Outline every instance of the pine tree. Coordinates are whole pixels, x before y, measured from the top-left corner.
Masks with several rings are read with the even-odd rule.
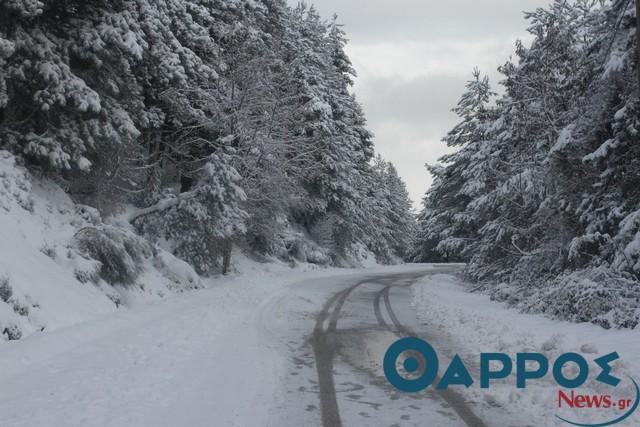
[[[20,0],[0,3],[0,147],[22,156],[30,167],[63,184],[74,199],[99,208],[105,216],[118,213],[124,205],[131,205],[127,217],[145,237],[193,263],[201,274],[228,270],[233,243],[291,260],[312,237],[325,245],[336,263],[351,264],[354,248],[364,244],[386,262],[396,261],[406,250],[407,229],[411,226],[408,196],[395,170],[384,163],[372,166],[373,144],[362,109],[351,90],[356,73],[345,51],[346,36],[336,18],[324,20],[315,9],[301,5],[293,10],[282,0],[125,0],[92,2]],[[373,195],[372,186],[382,191]]]
[[[429,170],[434,178],[434,183],[423,200],[424,207],[419,220],[420,228],[419,240],[424,247],[418,249],[418,260],[429,261],[426,256],[433,256],[433,252],[439,252],[444,259],[454,261],[466,259],[469,255],[467,249],[477,237],[478,227],[474,217],[469,211],[469,204],[484,193],[487,184],[483,177],[483,170],[486,153],[493,113],[489,105],[493,93],[487,77],[481,77],[480,71],[476,69],[473,73],[473,79],[467,83],[466,90],[454,111],[462,120],[443,140],[451,147],[459,147],[458,151],[441,159],[443,166],[430,166]]]
[[[594,322],[605,327],[633,327],[640,322],[637,312],[638,282],[640,275],[640,188],[637,144],[639,124],[638,117],[636,42],[636,19],[633,1],[598,2],[579,0],[569,2],[557,0],[548,7],[526,14],[534,40],[529,47],[518,41],[515,59],[502,66],[504,93],[484,118],[477,114],[478,108],[465,109],[461,104],[458,111],[465,118],[445,139],[462,148],[444,159],[445,165],[431,168],[435,183],[425,197],[418,236],[417,259],[422,260],[453,255],[468,258],[467,275],[489,288],[495,298],[506,299],[524,309],[545,312],[565,319]],[[474,105],[470,100],[483,98],[467,93],[466,105]]]

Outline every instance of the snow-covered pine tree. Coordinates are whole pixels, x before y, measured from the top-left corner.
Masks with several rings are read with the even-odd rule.
[[[407,260],[414,245],[413,240],[416,234],[417,228],[416,218],[413,212],[412,202],[407,191],[406,185],[399,175],[394,165],[389,162],[385,179],[389,194],[390,208],[386,215],[391,225],[392,240],[391,241],[393,254],[403,260]]]
[[[368,181],[368,195],[366,202],[367,222],[364,226],[367,244],[377,257],[379,263],[395,263],[400,259],[404,260],[408,259],[416,231],[416,222],[412,209],[412,204],[404,182],[400,178],[394,165],[378,155],[374,160]]]
[[[126,99],[135,109],[140,107],[135,95],[139,92],[132,75],[134,64],[141,59],[142,37],[135,18],[123,10],[123,4],[75,2],[3,2],[0,6],[0,27],[9,44],[5,43],[4,53],[11,47],[10,55],[5,54],[2,72],[6,93],[0,118],[0,134],[4,147],[27,156],[42,167],[60,170],[79,169],[85,171],[91,168],[90,154],[110,146],[133,144],[140,133],[121,99],[123,93],[134,93]]]
[[[425,207],[420,218],[418,259],[455,253],[469,255],[468,275],[490,289],[496,298],[506,299],[524,309],[546,312],[554,316],[579,321],[591,321],[606,327],[635,327],[640,321],[637,309],[640,249],[638,141],[638,113],[635,3],[625,0],[598,2],[579,0],[569,2],[558,0],[545,9],[539,9],[527,14],[534,39],[529,47],[518,41],[515,59],[501,67],[505,92],[492,109],[486,135],[453,131],[447,138],[464,142],[459,151],[445,158],[448,162],[432,169],[434,184],[425,197]],[[470,120],[463,120],[464,130]]]
[[[353,244],[364,238],[363,225],[366,221],[366,215],[360,202],[366,193],[366,176],[373,153],[371,133],[366,129],[366,123],[361,107],[349,90],[355,72],[344,51],[346,41],[342,30],[335,20],[327,23],[317,13],[315,9],[301,5],[293,12],[293,24],[289,38],[289,46],[294,49],[288,54],[295,69],[296,86],[301,104],[298,134],[300,142],[294,149],[293,155],[296,169],[303,171],[300,175],[302,185],[308,196],[294,207],[294,219],[303,225],[320,239],[331,241],[334,251],[341,257],[345,256]]]
[[[135,204],[128,218],[152,241],[161,243],[205,272],[228,268],[231,243],[247,244],[251,249],[287,258],[298,255],[296,239],[309,240],[312,235],[329,247],[336,262],[348,261],[351,249],[359,243],[384,248],[377,250],[387,261],[401,256],[409,204],[399,178],[393,173],[378,175],[371,164],[373,147],[362,109],[350,90],[355,72],[345,52],[346,36],[336,20],[325,20],[311,7],[288,8],[284,0],[127,0],[87,2],[71,1],[8,1],[0,4],[0,147],[22,156],[28,165],[61,182],[76,200],[99,208],[104,215],[116,213],[126,204]],[[385,232],[373,237],[369,208],[377,203],[379,209],[372,209]],[[370,190],[372,181],[387,191],[385,203],[372,200]],[[389,233],[388,220],[395,221],[396,233]],[[312,257],[326,263],[326,254]]]
[[[494,113],[489,104],[493,95],[487,77],[482,77],[480,71],[476,69],[473,73],[473,78],[466,84],[466,91],[453,111],[461,118],[461,122],[455,126],[444,139],[448,146],[459,148],[452,154],[444,156],[441,160],[443,164],[428,167],[434,178],[434,184],[425,196],[423,203],[424,207],[419,220],[419,235],[416,255],[418,260],[425,261],[436,252],[444,259],[454,261],[466,259],[470,256],[468,249],[476,239],[479,227],[469,208],[470,202],[484,194],[487,184],[484,169],[486,165],[490,133]]]

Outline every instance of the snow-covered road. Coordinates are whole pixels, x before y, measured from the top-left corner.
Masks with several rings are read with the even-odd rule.
[[[58,427],[113,426],[425,426],[528,426],[541,411],[551,413],[538,396],[552,396],[550,382],[530,391],[534,397],[527,410],[509,411],[499,389],[489,394],[438,394],[430,390],[413,395],[396,392],[383,377],[381,362],[388,345],[409,332],[426,338],[446,354],[459,350],[472,358],[477,345],[488,351],[498,342],[492,338],[482,342],[482,336],[523,337],[520,329],[542,324],[541,347],[547,323],[558,331],[593,331],[589,337],[606,346],[609,342],[597,340],[600,328],[582,325],[569,325],[520,314],[497,306],[482,296],[467,294],[448,276],[438,274],[454,272],[456,266],[414,265],[361,270],[285,271],[266,273],[259,271],[163,301],[126,310],[65,329],[36,335],[0,346],[0,426]],[[608,333],[606,337],[620,343],[635,332]],[[479,317],[489,330],[480,332],[472,319]],[[505,402],[513,399],[512,388],[504,387]],[[421,288],[408,286],[421,279]],[[520,338],[510,346],[517,349]],[[527,346],[538,346],[536,339]],[[443,307],[430,306],[435,301]]]
[[[154,305],[108,317],[46,335],[27,339],[1,351],[0,426],[161,426],[262,425],[261,420],[267,419],[273,403],[279,399],[281,380],[285,374],[283,359],[255,326],[253,309],[261,302],[246,292],[246,301],[233,295],[234,289],[225,287],[196,292]]]
[[[171,299],[106,316],[68,328],[29,337],[21,341],[8,343],[0,347],[0,426],[12,426],[248,426],[321,424],[315,370],[296,375],[298,366],[313,365],[313,360],[304,360],[306,341],[314,327],[316,314],[331,295],[365,276],[394,274],[400,271],[428,271],[430,267],[413,266],[355,271],[324,271],[254,275],[234,279],[206,290],[194,291]],[[291,423],[296,416],[304,424]]]

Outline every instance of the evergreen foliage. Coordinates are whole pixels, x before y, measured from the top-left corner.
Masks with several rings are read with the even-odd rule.
[[[430,167],[435,183],[425,196],[414,257],[421,261],[444,259],[468,261],[467,276],[486,285],[496,298],[505,299],[525,309],[545,312],[575,321],[592,321],[606,327],[634,327],[640,320],[638,305],[640,290],[640,158],[637,72],[636,19],[634,1],[557,0],[549,7],[526,14],[534,40],[529,47],[518,42],[515,57],[500,68],[504,95],[493,95],[487,80],[476,71],[455,111],[462,120],[444,139],[458,150],[442,159],[442,164]]]
[[[107,1],[13,0],[0,2],[0,147],[25,158],[31,170],[38,170],[62,184],[75,199],[111,215],[127,203],[138,208],[128,217],[141,233],[192,263],[201,274],[227,269],[232,243],[238,243],[260,252],[287,258],[293,256],[290,230],[301,226],[305,234],[327,243],[336,262],[352,257],[355,246],[364,243],[384,262],[396,261],[407,253],[405,240],[412,221],[406,189],[388,166],[382,174],[373,165],[373,136],[367,129],[363,111],[351,91],[355,71],[345,52],[346,36],[336,19],[324,20],[313,7],[289,8],[283,0],[125,0]],[[386,226],[385,232],[371,229],[370,219]],[[369,189],[378,188],[383,194],[373,194]]]

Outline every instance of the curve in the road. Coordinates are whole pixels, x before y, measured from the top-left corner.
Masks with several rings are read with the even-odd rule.
[[[373,302],[374,313],[379,325],[400,337],[411,336],[418,336],[415,332],[401,323],[393,310],[390,299],[389,293],[394,284],[388,284],[389,279],[393,282],[404,279],[411,279],[415,280],[425,275],[424,273],[407,275],[403,274],[363,280],[335,294],[327,301],[318,315],[311,342],[315,358],[318,380],[322,422],[323,427],[342,427],[342,421],[340,416],[333,375],[333,363],[336,349],[334,338],[340,313],[346,302],[355,289],[365,283],[377,283],[385,286],[375,296]],[[462,396],[450,389],[437,392],[455,411],[468,427],[488,427],[485,423],[473,413]],[[393,325],[389,325],[385,320],[382,314],[382,299],[388,316]],[[327,328],[323,327],[328,320]]]

